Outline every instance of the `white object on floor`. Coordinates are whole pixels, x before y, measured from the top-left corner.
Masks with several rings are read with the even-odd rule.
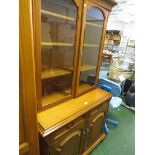
[[[112,97],[112,99],[110,101],[110,106],[113,108],[118,108],[122,103],[122,99],[119,97]]]
[[[119,77],[119,79],[121,82],[125,80],[125,77],[122,75],[117,76]]]

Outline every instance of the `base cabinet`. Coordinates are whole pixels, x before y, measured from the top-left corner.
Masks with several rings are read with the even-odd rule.
[[[86,150],[94,143],[95,143],[96,140],[103,134],[104,120],[105,116],[105,112],[103,111],[104,112],[99,112],[96,116],[92,117],[88,122],[87,128],[86,131],[86,136],[84,144],[84,150]]]
[[[85,154],[84,152],[88,150],[103,134],[104,136],[103,130],[106,114],[108,108],[108,104],[104,103],[96,107],[82,116],[78,118],[70,123],[64,126],[58,130],[44,138],[43,139],[40,135],[40,154],[43,155],[78,155]]]
[[[53,146],[53,147],[50,151],[50,155],[78,155],[80,151],[80,146],[81,136],[81,132],[80,130],[76,130],[72,132],[68,135],[62,140],[57,143],[57,145]]]

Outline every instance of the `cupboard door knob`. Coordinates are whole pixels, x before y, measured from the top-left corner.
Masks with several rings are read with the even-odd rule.
[[[59,152],[61,152],[61,148],[56,147],[58,148],[55,149]]]
[[[87,133],[91,131],[89,130],[91,129],[87,128]]]
[[[95,125],[92,123],[90,123],[90,126],[93,127]]]

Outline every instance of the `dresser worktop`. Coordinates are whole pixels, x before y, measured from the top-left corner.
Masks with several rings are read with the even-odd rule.
[[[78,117],[82,115],[88,111],[112,97],[111,93],[109,93],[101,89],[97,88],[96,89],[81,96],[76,98],[74,98],[59,105],[49,109],[41,112],[37,114],[38,126],[39,131],[40,133],[43,137],[58,129],[64,125],[68,123]]]

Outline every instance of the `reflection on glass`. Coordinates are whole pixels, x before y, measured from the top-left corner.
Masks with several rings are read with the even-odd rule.
[[[41,57],[42,67],[41,72],[42,86],[42,104],[44,105],[61,100],[70,95],[71,95],[72,78],[73,68],[74,49],[75,41],[76,23],[77,9],[74,4],[72,0],[42,0],[41,3]]]
[[[104,18],[102,12],[98,9],[94,7],[95,8],[92,8],[87,11],[86,20],[86,24],[84,37],[83,50],[81,64],[80,80],[78,89],[78,93],[80,93],[90,88],[95,84],[96,70],[98,62],[99,50],[102,33],[103,22]]]

